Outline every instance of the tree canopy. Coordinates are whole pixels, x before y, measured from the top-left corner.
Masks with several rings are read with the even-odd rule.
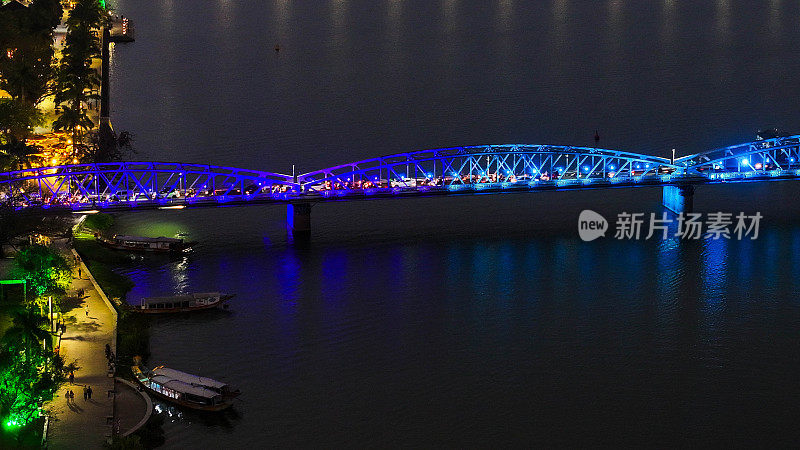
[[[69,287],[71,280],[71,267],[65,258],[49,248],[41,245],[32,245],[19,251],[14,259],[11,273],[14,278],[27,280],[29,288],[33,290],[34,295],[38,296],[48,292],[56,292],[63,293]]]

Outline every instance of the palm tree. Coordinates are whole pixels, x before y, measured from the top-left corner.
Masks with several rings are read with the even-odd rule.
[[[96,29],[101,27],[105,18],[104,12],[98,0],[78,0],[75,6],[70,12],[67,21],[67,27],[72,28],[83,27]]]
[[[45,350],[52,347],[52,341],[49,329],[49,320],[34,311],[26,309],[22,311],[18,311],[13,314],[13,324],[11,328],[7,330],[4,339],[7,343],[16,342],[22,342],[24,347],[26,365],[30,365],[30,351],[33,345],[38,345],[39,341],[44,341]]]
[[[4,155],[0,156],[0,165],[8,164],[12,168],[16,170],[20,170],[24,168],[30,168],[41,158],[39,154],[39,148],[35,146],[26,144],[24,141],[13,140],[0,147]]]

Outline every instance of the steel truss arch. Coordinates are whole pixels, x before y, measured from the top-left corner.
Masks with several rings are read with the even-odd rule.
[[[461,147],[427,150],[396,154],[339,165],[303,174],[298,177],[306,193],[323,190],[362,188],[364,183],[389,187],[414,187],[421,183],[443,186],[541,180],[620,180],[677,171],[681,168],[664,158],[628,152],[582,147],[516,144]]]
[[[288,175],[244,169],[198,164],[190,164],[167,162],[117,162],[64,165],[52,167],[25,169],[0,174],[0,194],[29,206],[37,206],[89,204],[95,205],[111,202],[156,202],[167,203],[178,198],[185,202],[213,199],[224,200],[233,197],[242,197],[299,191],[299,185]]]

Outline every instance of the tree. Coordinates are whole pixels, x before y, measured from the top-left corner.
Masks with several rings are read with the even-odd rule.
[[[52,77],[53,71],[52,66],[54,53],[49,40],[42,42],[42,38],[35,36],[20,36],[16,40],[12,51],[7,51],[0,59],[0,87],[15,98],[32,106],[38,104],[47,92],[48,84]]]
[[[34,296],[39,296],[47,292],[53,292],[64,293],[71,283],[71,268],[66,259],[49,248],[41,245],[33,245],[19,251],[13,261],[11,273],[14,278],[27,280],[29,288],[33,290]]]
[[[71,29],[80,28],[93,29],[97,29],[104,25],[106,18],[104,11],[98,0],[77,0],[76,4],[70,12],[67,22],[67,26]]]
[[[7,330],[4,339],[7,342],[17,342],[23,344],[25,356],[25,364],[31,366],[31,353],[34,348],[38,347],[40,342],[44,341],[46,350],[52,347],[52,341],[49,329],[50,324],[47,318],[32,310],[26,309],[13,313],[13,324],[11,328]]]
[[[134,138],[133,134],[127,131],[123,131],[118,135],[107,125],[103,124],[95,131],[90,134],[87,144],[84,149],[84,158],[96,163],[118,161],[126,159],[131,155],[136,153],[133,147],[133,142]]]
[[[4,99],[0,101],[0,143],[8,143],[14,141],[24,141],[32,132],[32,128],[37,125],[43,123],[43,115],[33,106],[20,100],[10,99]]]
[[[0,164],[8,164],[8,170],[18,170],[26,167],[29,168],[40,159],[39,151],[39,147],[32,145],[28,145],[25,141],[13,140],[0,146],[0,152],[4,158],[0,158]]]
[[[36,0],[26,8],[0,10],[0,50],[0,87],[15,98],[31,106],[38,104],[48,91],[48,85],[53,75],[53,60],[52,35],[53,29],[60,22],[62,10],[59,0]]]
[[[53,130],[71,130],[73,142],[76,146],[80,145],[83,131],[92,128],[94,124],[86,113],[87,102],[92,99],[100,99],[95,90],[100,84],[100,79],[97,73],[91,66],[92,59],[100,55],[100,41],[97,30],[106,18],[97,0],[78,0],[67,19],[68,31],[60,64],[56,77],[55,103],[60,106],[64,105],[58,118],[53,124]]]

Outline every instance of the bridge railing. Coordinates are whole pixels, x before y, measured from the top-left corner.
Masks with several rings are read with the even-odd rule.
[[[775,173],[800,169],[800,136],[785,137],[763,140],[731,146],[689,156],[676,160],[676,164],[687,165],[689,173],[711,176],[713,174],[727,174],[727,178],[745,177],[752,173]]]
[[[92,207],[136,206],[140,204],[213,204],[230,202],[303,200],[319,194],[325,197],[356,195],[385,192],[413,192],[475,190],[506,188],[571,188],[585,186],[637,185],[800,177],[800,135],[747,143],[688,156],[675,161],[648,155],[594,148],[539,145],[492,145],[425,150],[391,155],[354,162],[323,169],[297,176],[227,167],[166,162],[129,162],[73,165],[19,170],[0,174],[0,201],[18,208],[59,206],[82,210]]]
[[[424,186],[452,186],[497,183],[567,180],[578,180],[582,182],[620,180],[659,174],[671,174],[684,169],[666,159],[645,155],[592,148],[534,145],[504,145],[497,146],[462,147],[398,154],[341,165],[304,174],[299,177],[305,192],[384,188],[416,188]]]
[[[166,203],[179,198],[186,202],[207,198],[224,199],[229,197],[278,194],[300,191],[300,186],[288,175],[217,166],[162,162],[125,162],[121,163],[81,164],[19,170],[0,174],[0,197],[22,205],[61,205],[94,204],[108,202],[162,201]]]

